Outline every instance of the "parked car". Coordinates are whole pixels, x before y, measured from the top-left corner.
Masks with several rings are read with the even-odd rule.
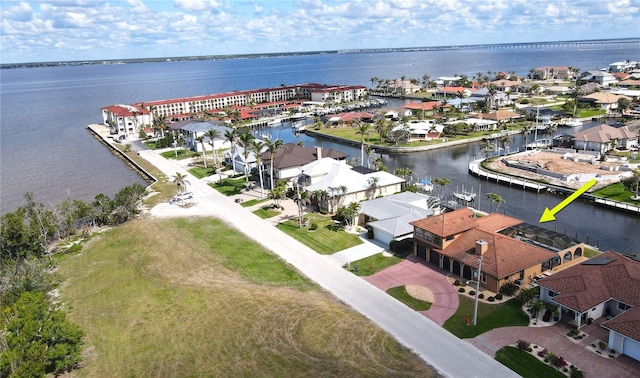
[[[171,200],[171,202],[183,201],[192,199],[193,197],[193,193],[191,192],[183,192],[185,193],[180,193],[174,196]]]
[[[515,284],[519,286],[523,286],[524,284],[524,280],[522,279],[517,279],[516,281],[515,279]]]

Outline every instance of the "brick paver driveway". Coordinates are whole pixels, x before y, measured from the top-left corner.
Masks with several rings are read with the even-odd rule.
[[[448,280],[445,272],[434,267],[429,266],[417,259],[409,258],[408,259],[364,279],[383,291],[393,287],[411,285],[418,285],[426,287],[431,290],[434,296],[434,300],[429,310],[420,312],[439,325],[441,325],[450,317],[454,314],[458,307],[459,303],[458,293]]]

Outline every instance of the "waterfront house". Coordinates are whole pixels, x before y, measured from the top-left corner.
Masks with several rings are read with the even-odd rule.
[[[399,192],[405,180],[387,172],[381,171],[374,171],[365,167],[352,167],[345,162],[325,157],[300,167],[300,173],[298,183],[309,193],[316,191],[326,191],[330,197],[323,203],[319,204],[321,208],[333,211],[342,204],[346,206],[353,202],[358,202],[380,196],[384,196]],[[335,198],[340,195],[340,202],[331,206],[331,198]],[[343,192],[337,189],[342,187],[347,189]]]
[[[409,94],[417,92],[421,90],[420,86],[411,82],[412,81],[406,80],[396,79],[389,84],[394,90],[395,93]]]
[[[444,86],[436,90],[435,95],[438,98],[459,98],[461,97],[466,98],[470,97],[473,93],[477,91],[475,88],[471,88],[452,86]]]
[[[226,164],[237,172],[242,173],[246,173],[251,174],[257,167],[257,161],[255,153],[252,151],[248,151],[246,159],[246,162],[244,154],[245,150],[242,146],[236,146],[235,150],[235,154],[233,154],[231,149],[224,151],[224,159]]]
[[[535,80],[552,80],[561,79],[559,80],[569,79],[573,78],[573,72],[566,66],[545,66],[541,67],[533,68],[531,74],[531,78]]]
[[[539,280],[541,300],[557,307],[561,318],[571,321],[579,327],[601,317],[607,318],[600,326],[610,331],[608,340],[604,340],[609,348],[640,361],[640,262],[613,251],[609,251],[595,257]]]
[[[593,82],[598,84],[604,87],[608,87],[613,85],[617,83],[617,78],[613,74],[606,72],[598,70],[590,70],[582,73],[577,81],[581,83]]]
[[[175,130],[183,135],[187,148],[197,152],[202,152],[203,147],[201,142],[198,141],[198,138],[203,137],[204,145],[204,149],[208,151],[214,149],[216,150],[230,147],[229,142],[224,139],[225,132],[232,129],[220,122],[216,121],[187,120],[171,123],[167,126],[169,130]],[[219,132],[220,137],[216,138],[212,141],[206,135],[209,130],[215,130]]]
[[[104,107],[100,110],[102,111],[103,125],[109,127],[111,135],[117,135],[118,138],[134,139],[138,139],[141,130],[146,130],[150,132],[150,128],[152,123],[152,115],[147,111],[135,106],[129,105],[119,104]]]
[[[504,92],[517,91],[518,86],[520,86],[522,82],[518,81],[504,79],[500,79],[502,80],[496,80],[491,82],[490,84],[493,84],[497,90]]]
[[[373,238],[387,245],[393,240],[401,240],[413,236],[413,227],[410,222],[425,218],[440,213],[439,200],[434,197],[408,191],[360,202],[360,214],[358,223],[373,230]]]
[[[366,112],[344,112],[346,113],[330,114],[325,116],[326,122],[326,126],[330,127],[333,125],[338,125],[342,124],[347,123],[351,124],[357,121],[369,122],[369,123],[373,121],[374,115],[370,113]]]
[[[495,121],[499,122],[502,121],[512,121],[524,118],[524,116],[516,112],[508,110],[499,110],[489,113],[477,113],[477,117],[481,119]]]
[[[636,67],[638,63],[638,62],[637,62],[629,60],[622,62],[623,61],[611,63],[608,67],[608,71],[611,72],[624,72],[631,69]]]
[[[626,79],[628,80],[624,80],[618,83],[618,87],[623,88],[631,89],[634,88],[640,88],[640,80],[638,79]]]
[[[404,109],[411,110],[412,114],[418,116],[435,116],[438,111],[444,107],[450,107],[450,104],[444,105],[438,101],[427,101],[425,102],[411,103],[404,105]]]
[[[408,140],[423,140],[428,141],[441,136],[445,126],[432,120],[412,120],[404,124],[399,125],[393,128],[391,132],[398,132],[404,130],[409,134]]]
[[[411,222],[414,227],[414,255],[447,271],[468,280],[473,280],[473,272],[477,271],[482,256],[481,285],[490,291],[498,292],[504,284],[518,281],[523,285],[529,284],[535,276],[547,271],[560,268],[574,260],[582,257],[584,244],[568,236],[537,226],[525,223],[518,219],[495,213],[477,219],[473,211],[467,207]]]
[[[273,158],[274,174],[274,180],[288,180],[299,175],[301,167],[313,161],[321,159],[323,157],[329,157],[338,161],[346,162],[347,154],[337,150],[329,148],[324,149],[320,147],[304,147],[291,143],[286,143],[284,147],[276,152]],[[271,155],[267,152],[263,152],[261,157],[267,177],[270,173]]]
[[[578,102],[584,102],[589,103],[592,107],[606,110],[608,112],[615,111],[618,107],[618,100],[623,97],[629,98],[628,97],[607,92],[596,92],[589,95],[580,97],[578,98]]]
[[[572,134],[574,149],[596,151],[603,153],[614,148],[630,149],[638,146],[638,134],[632,131],[626,126],[618,128],[603,124]]]

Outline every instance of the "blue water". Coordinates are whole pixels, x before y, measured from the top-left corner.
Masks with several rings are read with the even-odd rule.
[[[0,212],[12,211],[23,203],[23,194],[32,191],[37,201],[52,204],[67,198],[78,198],[89,201],[98,193],[112,195],[124,186],[142,180],[85,131],[88,124],[101,122],[100,108],[107,105],[174,98],[308,82],[335,84],[370,85],[372,77],[394,79],[402,76],[420,79],[427,73],[432,78],[462,74],[472,77],[478,72],[513,71],[524,76],[534,67],[546,65],[563,65],[579,67],[582,71],[606,66],[611,62],[629,59],[640,61],[640,48],[637,44],[596,44],[583,51],[577,46],[533,47],[469,50],[390,53],[318,55],[208,61],[175,62],[13,69],[0,71]],[[489,183],[481,183],[467,174],[466,166],[470,157],[480,155],[476,144],[456,148],[409,155],[397,155],[385,157],[390,168],[409,166],[421,177],[449,177],[455,185],[478,188],[482,184],[481,192],[495,191],[507,199],[501,210],[532,223],[537,222],[538,212],[546,206],[552,207],[561,199],[548,195],[537,195]],[[562,211],[562,216],[553,226],[572,235],[576,233],[600,240],[603,248],[633,251],[640,251],[640,233],[626,232],[640,225],[637,217],[583,205],[573,205]],[[331,145],[358,157],[360,151],[337,145]],[[286,129],[280,129],[278,137],[296,139]],[[308,145],[329,143],[308,138],[303,141]],[[583,219],[590,219],[589,224],[583,224]]]

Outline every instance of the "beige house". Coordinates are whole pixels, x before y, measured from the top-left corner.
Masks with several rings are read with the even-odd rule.
[[[603,124],[579,132],[572,135],[574,144],[574,148],[581,150],[599,151],[601,154],[613,148],[622,148],[627,149],[637,147],[638,143],[638,134],[632,131],[626,126],[617,128]]]
[[[628,97],[607,92],[596,92],[589,95],[578,98],[578,102],[588,102],[593,106],[602,109],[606,110],[608,112],[615,111],[618,107],[618,103],[617,103],[620,98],[628,98]]]

